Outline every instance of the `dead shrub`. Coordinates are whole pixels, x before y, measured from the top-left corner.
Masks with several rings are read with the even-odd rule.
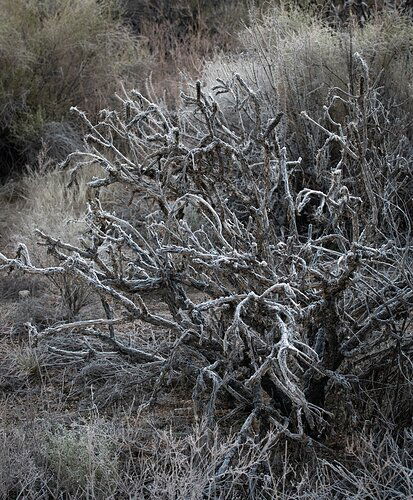
[[[87,140],[91,149],[70,155],[63,166],[74,164],[72,180],[81,167],[99,164],[104,175],[89,182],[89,203],[85,221],[90,235],[80,244],[68,244],[42,232],[37,232],[58,264],[38,269],[31,261],[27,248],[21,245],[15,259],[0,254],[4,269],[49,276],[71,275],[91,288],[102,301],[104,314],[95,318],[48,326],[29,326],[38,341],[67,330],[94,337],[157,377],[146,404],[154,404],[160,391],[183,376],[193,385],[194,415],[212,429],[217,421],[217,409],[226,403],[242,421],[234,445],[227,450],[209,483],[225,492],[244,443],[251,440],[256,444],[268,435],[321,449],[325,446],[342,447],[347,436],[357,432],[368,417],[371,430],[384,421],[392,421],[396,433],[406,425],[406,420],[394,416],[407,409],[407,420],[411,417],[411,368],[407,358],[413,344],[411,331],[406,327],[413,299],[410,277],[411,173],[406,167],[412,157],[407,137],[391,133],[393,116],[360,54],[352,55],[359,80],[357,95],[339,88],[332,89],[324,108],[326,122],[321,123],[304,111],[300,118],[325,135],[311,169],[298,158],[289,159],[282,113],[267,121],[266,103],[237,73],[227,83],[220,79],[215,90],[228,96],[239,118],[237,127],[226,120],[225,110],[197,84],[194,95],[181,95],[185,105],[178,127],[166,111],[137,92],[122,99],[122,110],[103,113],[103,121],[91,126]],[[138,228],[105,208],[99,190],[116,182],[130,189],[136,201],[150,207],[145,226]],[[150,339],[138,334],[128,338],[117,328],[130,328],[131,322],[157,328]],[[376,388],[382,377],[405,389],[393,404],[388,404],[390,392]],[[388,153],[385,159],[377,151],[376,125],[388,132],[379,139]],[[332,118],[336,104],[345,105],[352,120]],[[85,355],[77,349],[59,353],[68,359]],[[200,216],[195,225],[190,218],[192,206]],[[156,311],[150,299],[156,292],[159,298]],[[164,303],[166,311],[159,313],[159,301]],[[338,153],[339,161],[332,164],[331,158]]]

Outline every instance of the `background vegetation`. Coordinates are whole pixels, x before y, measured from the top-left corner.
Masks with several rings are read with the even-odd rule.
[[[18,2],[2,0],[0,6],[0,62],[2,70],[0,77],[0,152],[2,160],[1,171],[3,175],[27,162],[32,162],[43,140],[53,147],[52,157],[63,157],[74,147],[79,147],[79,137],[69,117],[70,105],[78,105],[92,115],[104,106],[119,87],[121,79],[126,79],[137,66],[141,57],[138,40],[133,36],[124,24],[118,7],[111,1],[39,1]]]

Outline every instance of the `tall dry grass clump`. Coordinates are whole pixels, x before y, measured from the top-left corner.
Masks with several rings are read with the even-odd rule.
[[[42,139],[55,145],[55,156],[66,155],[76,144],[76,140],[70,144],[70,136],[75,134],[73,129],[66,123],[70,106],[76,104],[93,114],[103,106],[108,96],[112,95],[118,87],[119,79],[125,77],[139,58],[137,41],[123,24],[117,2],[110,0],[61,0],[40,2],[35,0],[23,1],[0,0],[0,65],[2,69],[0,77],[0,152],[2,173],[6,174],[21,162],[31,160]]]
[[[179,92],[189,79],[198,78],[202,72],[205,61],[219,54],[238,50],[238,30],[249,22],[249,12],[250,0],[230,0],[223,2],[219,0],[123,0],[125,16],[151,55],[146,72],[151,75],[146,90],[146,95],[157,101],[163,100],[170,106],[179,106]],[[254,0],[255,6],[266,3],[262,0]]]

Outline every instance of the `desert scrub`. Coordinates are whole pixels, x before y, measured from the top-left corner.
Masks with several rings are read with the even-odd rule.
[[[270,470],[260,474],[258,465],[271,463],[271,451],[249,440],[242,448],[238,467],[230,472],[225,489],[219,490],[208,480],[227,452],[234,444],[234,436],[219,434],[216,429],[206,442],[202,429],[195,428],[187,435],[178,438],[169,431],[154,432],[154,436],[145,439],[134,427],[122,427],[122,420],[116,421],[117,429],[96,423],[75,428],[51,428],[50,419],[37,425],[3,427],[0,431],[0,498],[14,498],[127,498],[163,500],[173,500],[184,498],[189,500],[247,498],[255,499],[280,498],[285,500],[347,498],[361,499],[370,498],[410,498],[413,490],[411,470],[412,466],[412,434],[408,432],[397,442],[387,433],[380,435],[360,434],[347,444],[346,453],[331,460],[316,457],[311,452],[304,455],[302,464],[297,466],[291,448],[285,447],[280,455],[280,469],[277,474]],[[86,434],[97,425],[99,432],[93,435],[98,442],[117,443],[118,450],[123,449],[124,458],[114,459],[96,443],[91,447],[95,453],[92,457],[84,438],[77,439],[79,433]],[[105,485],[95,480],[102,472],[105,477]],[[92,468],[97,474],[90,474],[89,460],[94,462]],[[247,497],[241,485],[249,483]],[[62,461],[62,453],[68,454]]]
[[[118,465],[116,451],[112,437],[110,433],[105,433],[105,429],[95,422],[88,425],[70,428],[63,427],[48,431],[46,435],[44,454],[58,491],[66,491],[71,497],[96,498],[108,498],[116,486],[116,477]]]
[[[16,190],[13,200],[6,200],[4,212],[7,223],[7,231],[3,234],[11,242],[22,241],[29,247],[30,251],[35,253],[40,257],[44,257],[45,252],[37,245],[33,245],[31,240],[35,229],[45,231],[51,228],[56,237],[70,241],[75,241],[86,229],[83,218],[84,212],[87,206],[87,198],[88,184],[99,171],[97,167],[93,168],[84,175],[78,176],[74,185],[69,189],[70,174],[61,171],[56,163],[50,156],[48,148],[42,147],[32,166],[25,169],[24,173],[16,183],[12,179],[4,184],[3,192]],[[113,206],[117,204],[122,195],[121,189],[111,187],[102,193],[106,201]]]
[[[239,498],[262,498],[266,480],[274,491],[272,479],[286,472],[289,457],[292,471],[305,461],[301,457],[346,454],[346,440],[390,426],[395,444],[411,425],[413,335],[409,323],[413,303],[411,226],[412,150],[407,129],[398,126],[410,120],[408,106],[395,111],[390,84],[383,92],[374,63],[360,41],[369,31],[342,32],[323,25],[308,16],[303,20],[286,13],[275,31],[262,37],[265,42],[277,41],[274,62],[280,62],[270,79],[271,64],[263,65],[254,82],[244,70],[217,81],[214,95],[204,92],[199,81],[190,93],[183,92],[179,118],[135,90],[120,100],[120,107],[107,112],[95,126],[79,111],[90,131],[84,139],[89,148],[74,153],[61,165],[76,175],[93,166],[101,168],[101,175],[87,183],[88,205],[84,218],[90,237],[66,243],[48,231],[36,233],[56,262],[41,268],[22,243],[10,258],[0,252],[1,270],[44,276],[72,275],[107,303],[93,317],[49,326],[30,324],[31,333],[37,342],[47,342],[66,331],[85,340],[91,337],[102,346],[84,351],[80,344],[53,351],[68,361],[99,354],[101,363],[88,372],[108,381],[113,375],[113,351],[140,369],[145,383],[144,406],[150,409],[160,394],[167,394],[172,384],[191,384],[194,414],[208,443],[212,431],[226,420],[234,429],[234,438],[199,488],[204,498],[224,498],[242,464],[245,447],[269,450],[276,458],[256,458],[253,467],[238,480]],[[129,194],[123,201],[149,208],[140,227],[124,217],[101,198],[103,189],[121,183]],[[165,470],[160,489],[169,483],[171,465]],[[337,75],[328,78],[331,60],[337,63]],[[398,60],[410,56],[407,43]],[[281,486],[283,491],[296,487],[285,480]],[[253,475],[257,478],[256,493],[251,493]],[[184,463],[179,442],[178,463]],[[177,477],[186,477],[183,467]],[[254,56],[261,58],[259,45]]]
[[[46,265],[54,265],[57,261],[48,254],[45,248],[36,244],[33,238],[35,229],[48,232],[51,228],[58,239],[75,242],[82,236],[87,237],[87,225],[84,219],[84,213],[87,206],[87,184],[99,171],[97,166],[86,174],[78,177],[74,186],[68,188],[70,181],[70,174],[61,171],[50,157],[47,149],[42,147],[35,164],[27,168],[17,181],[10,180],[3,185],[3,193],[17,191],[12,200],[5,201],[5,207],[2,212],[7,226],[2,234],[4,246],[13,245],[18,241],[23,242],[36,259]],[[18,299],[18,292],[27,289],[31,292],[27,303],[17,302],[12,315],[16,321],[14,331],[22,333],[24,323],[32,319],[36,323],[48,324],[52,319],[56,321],[75,317],[83,307],[89,303],[90,293],[87,286],[70,276],[62,275],[48,278],[44,281],[31,281],[18,276],[14,280],[3,279],[0,285],[0,297]],[[102,195],[114,208],[123,197],[122,189],[110,187]]]
[[[131,361],[152,379],[145,403],[150,406],[168,385],[185,379],[193,386],[194,418],[204,424],[206,433],[220,423],[222,408],[230,419],[238,418],[236,439],[207,481],[215,499],[229,487],[231,474],[239,467],[240,451],[246,441],[275,448],[286,442],[297,449],[343,449],[345,440],[365,426],[372,431],[386,419],[400,434],[411,422],[411,353],[413,338],[408,321],[413,301],[411,282],[411,169],[412,151],[407,136],[395,136],[391,130],[396,121],[365,61],[356,51],[352,57],[358,83],[356,95],[348,91],[352,78],[347,78],[348,85],[332,89],[323,109],[328,125],[304,111],[299,118],[322,132],[324,139],[313,160],[316,170],[289,152],[297,137],[287,135],[282,111],[268,121],[266,102],[238,73],[217,85],[218,100],[203,92],[199,81],[192,94],[182,93],[182,119],[176,127],[175,116],[135,91],[123,99],[121,109],[104,113],[104,120],[90,127],[86,140],[91,150],[72,153],[62,166],[77,174],[98,162],[102,175],[89,181],[89,205],[85,217],[90,237],[71,245],[43,232],[36,233],[57,262],[43,269],[32,261],[26,247],[20,244],[16,257],[0,254],[3,270],[48,276],[69,274],[82,282],[107,303],[94,317],[45,327],[29,326],[34,337],[39,343],[65,331],[96,339]],[[101,197],[101,190],[115,183],[121,183],[131,194],[123,199],[150,207],[144,226],[138,228],[112,210]],[[351,120],[332,118],[337,102],[345,107]],[[88,355],[77,348],[59,352],[67,360]],[[219,97],[225,94],[235,113],[231,116]],[[156,329],[148,341],[139,332],[146,327]],[[247,498],[249,485],[246,480],[240,487]],[[120,140],[128,133],[131,146]],[[102,352],[110,364],[112,352]],[[256,465],[263,474],[266,466],[261,463]],[[377,126],[384,132],[378,141]],[[339,154],[337,166],[330,159]]]
[[[5,175],[11,168],[13,163],[26,161],[38,148],[42,138],[56,143],[61,147],[74,132],[69,124],[61,123],[67,121],[70,106],[75,104],[93,113],[104,105],[106,96],[112,94],[117,88],[121,77],[125,79],[140,56],[137,41],[123,23],[117,3],[111,0],[60,0],[39,2],[35,0],[24,1],[0,0],[0,65],[2,69],[0,76],[0,154]],[[69,152],[65,146],[63,154]]]

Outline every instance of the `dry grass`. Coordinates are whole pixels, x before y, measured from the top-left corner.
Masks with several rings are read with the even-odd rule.
[[[278,468],[271,465],[272,460],[265,443],[246,442],[239,451],[239,467],[233,471],[228,481],[218,484],[211,481],[216,468],[234,442],[231,433],[221,434],[213,430],[207,437],[202,428],[196,427],[179,437],[173,429],[159,430],[143,417],[131,418],[130,413],[118,414],[116,425],[91,413],[87,419],[63,423],[59,416],[48,415],[54,421],[45,419],[3,426],[0,441],[0,495],[4,498],[67,498],[74,499],[87,498],[108,499],[131,498],[165,500],[181,498],[192,499],[228,500],[246,498],[261,500],[275,498],[288,500],[311,499],[351,498],[356,500],[398,498],[409,498],[413,492],[412,468],[412,435],[407,433],[397,441],[389,435],[359,435],[354,443],[349,443],[347,451],[331,460],[317,459],[311,451],[301,454],[304,462],[300,468],[290,462],[289,457],[292,450],[282,446],[279,451],[282,458]]]
[[[18,242],[26,244],[34,258],[45,265],[52,265],[57,261],[48,255],[44,247],[38,245],[35,229],[47,232],[52,229],[57,238],[74,243],[82,236],[87,237],[87,225],[84,219],[84,214],[87,207],[87,184],[97,172],[94,168],[80,176],[75,187],[68,188],[70,176],[60,170],[44,148],[38,156],[36,164],[26,170],[25,174],[18,180],[11,180],[0,188],[1,202],[3,206],[2,215],[4,219],[0,243],[0,249],[15,252]],[[83,307],[89,303],[89,289],[66,275],[45,280],[20,276],[16,279],[2,279],[0,286],[0,300],[5,301],[13,299],[17,302],[14,306],[10,305],[0,315],[4,326],[14,322],[13,331],[23,333],[23,324],[32,319],[36,324],[50,324],[64,318],[75,317]],[[114,189],[106,190],[104,198],[114,206],[122,196],[121,190]],[[19,292],[27,290],[31,293],[27,301],[19,301]]]
[[[148,60],[147,70],[150,75],[146,85],[146,93],[155,101],[164,101],[170,106],[179,106],[179,92],[191,78],[198,78],[202,72],[206,60],[213,58],[218,54],[238,50],[237,31],[249,22],[249,10],[250,2],[246,0],[231,0],[224,2],[212,0],[176,0],[172,2],[163,0],[150,1],[146,0],[130,1],[125,0],[126,17],[133,25],[151,56]],[[255,4],[263,4],[263,0],[256,0]]]
[[[34,254],[44,261],[45,252],[33,240],[35,228],[44,231],[53,231],[57,238],[70,242],[75,242],[86,230],[86,225],[84,221],[84,214],[87,206],[88,192],[87,183],[100,172],[97,168],[92,167],[88,170],[81,173],[75,185],[69,187],[71,174],[60,170],[56,162],[50,155],[49,149],[44,146],[37,157],[36,163],[32,167],[27,167],[25,172],[18,181],[12,180],[1,186],[2,202],[5,207],[4,213],[7,232],[3,233],[3,244],[8,241],[7,246],[12,249],[18,241],[24,242]],[[110,204],[116,205],[122,197],[122,189],[112,188],[102,191],[103,199]]]

